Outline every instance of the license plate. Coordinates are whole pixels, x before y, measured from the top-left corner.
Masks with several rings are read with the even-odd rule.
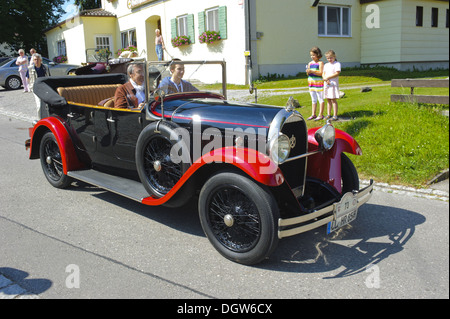
[[[331,233],[356,219],[357,215],[358,201],[352,193],[345,193],[340,202],[336,203],[333,211],[334,215],[334,220],[328,223],[327,228],[327,234]]]

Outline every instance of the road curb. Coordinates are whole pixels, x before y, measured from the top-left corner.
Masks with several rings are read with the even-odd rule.
[[[415,188],[406,186],[398,185],[391,185],[386,183],[378,182],[374,182],[374,190],[381,191],[388,193],[400,194],[417,197],[447,201],[449,201],[449,192],[447,191],[439,190],[431,188]],[[369,180],[360,180],[361,186],[364,187],[369,185]]]

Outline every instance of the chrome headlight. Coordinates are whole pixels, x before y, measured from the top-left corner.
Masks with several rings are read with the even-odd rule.
[[[335,130],[333,126],[328,123],[323,126],[323,127],[316,131],[315,136],[315,138],[319,145],[319,148],[326,151],[332,148],[335,142]]]
[[[290,145],[290,141],[288,137],[284,134],[280,133],[278,137],[277,138],[272,140],[270,144],[270,153],[269,153],[271,158],[275,163],[280,164],[284,162],[289,156],[291,148]]]

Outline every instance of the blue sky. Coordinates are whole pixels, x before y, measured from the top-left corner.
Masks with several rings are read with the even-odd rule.
[[[59,20],[60,22],[65,20],[77,14],[77,7],[72,3],[75,1],[71,0],[67,0],[62,6],[63,8],[66,12],[66,14]]]

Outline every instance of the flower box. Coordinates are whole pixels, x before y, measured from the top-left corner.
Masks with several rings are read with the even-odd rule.
[[[204,31],[199,37],[199,39],[200,43],[204,43],[211,44],[222,39],[219,32],[213,31]]]
[[[179,47],[184,45],[188,45],[191,44],[191,41],[189,36],[184,36],[178,36],[171,39],[172,45],[175,47]]]

